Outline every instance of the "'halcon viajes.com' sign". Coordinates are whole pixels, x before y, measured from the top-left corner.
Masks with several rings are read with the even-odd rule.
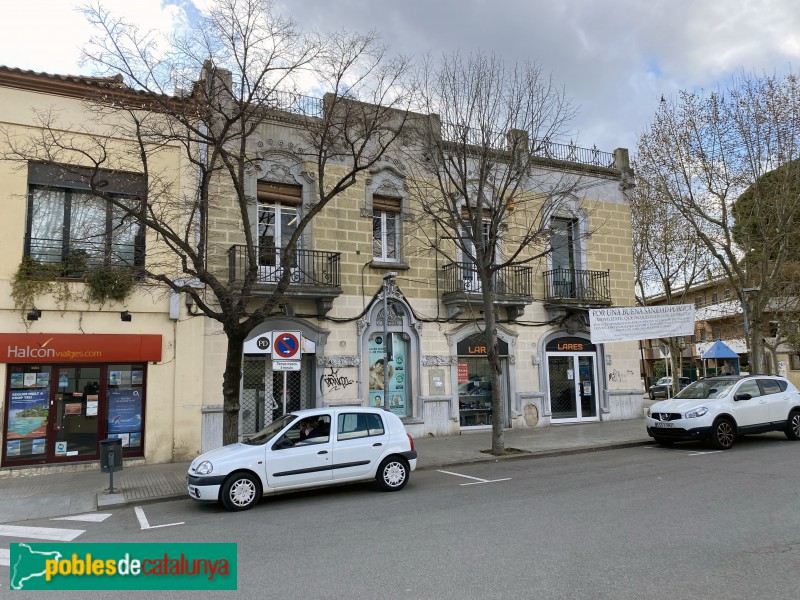
[[[695,307],[691,304],[648,307],[626,307],[607,309],[590,309],[591,342],[595,344],[612,342],[694,335]]]

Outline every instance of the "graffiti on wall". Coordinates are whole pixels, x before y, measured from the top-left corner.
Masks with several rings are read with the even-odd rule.
[[[327,391],[337,391],[345,389],[354,383],[354,381],[345,375],[339,375],[339,369],[334,369],[333,367],[329,367],[329,372],[325,374],[324,370],[320,379],[321,387],[327,388]]]

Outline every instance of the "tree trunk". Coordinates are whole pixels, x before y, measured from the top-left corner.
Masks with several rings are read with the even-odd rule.
[[[228,339],[225,369],[223,376],[223,444],[227,445],[239,441],[239,412],[240,408],[239,395],[241,376],[244,336],[228,334]]]
[[[490,281],[483,282],[483,294],[485,337],[487,344],[487,359],[490,369],[492,397],[492,443],[491,454],[497,456],[505,455],[504,436],[505,414],[501,375],[501,367],[498,349],[498,340],[494,310],[494,291]]]
[[[761,316],[755,313],[755,318],[751,317],[749,321],[749,338],[747,341],[749,346],[748,350],[749,354],[750,374],[760,374],[764,372],[763,354],[762,325]]]

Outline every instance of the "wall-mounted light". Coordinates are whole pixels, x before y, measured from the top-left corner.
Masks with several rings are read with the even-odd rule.
[[[130,312],[126,310],[127,311],[122,311],[120,314],[121,321],[126,322],[131,322],[132,320],[132,316]]]
[[[41,316],[42,314],[41,310],[34,308],[32,310],[27,313],[26,318],[28,321],[34,321],[38,320]]]

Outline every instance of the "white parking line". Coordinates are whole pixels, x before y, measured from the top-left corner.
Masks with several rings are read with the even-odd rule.
[[[488,480],[480,478],[457,473],[441,470],[437,470],[438,472],[451,475],[465,478],[475,480],[475,481],[471,483],[459,484],[462,486],[482,484],[487,483],[491,483],[510,480],[512,478],[505,478],[493,480]]]
[[[25,538],[67,542],[75,539],[85,532],[85,530],[73,529],[50,528],[6,525],[0,525],[0,536],[16,537]]]
[[[158,528],[180,525],[185,524],[185,522],[181,522],[158,525],[150,525],[142,508],[137,506],[134,509],[141,528],[142,530]]]
[[[113,515],[110,513],[90,513],[92,514],[76,515],[50,519],[55,521],[62,520],[74,521],[89,522],[102,522]]]

